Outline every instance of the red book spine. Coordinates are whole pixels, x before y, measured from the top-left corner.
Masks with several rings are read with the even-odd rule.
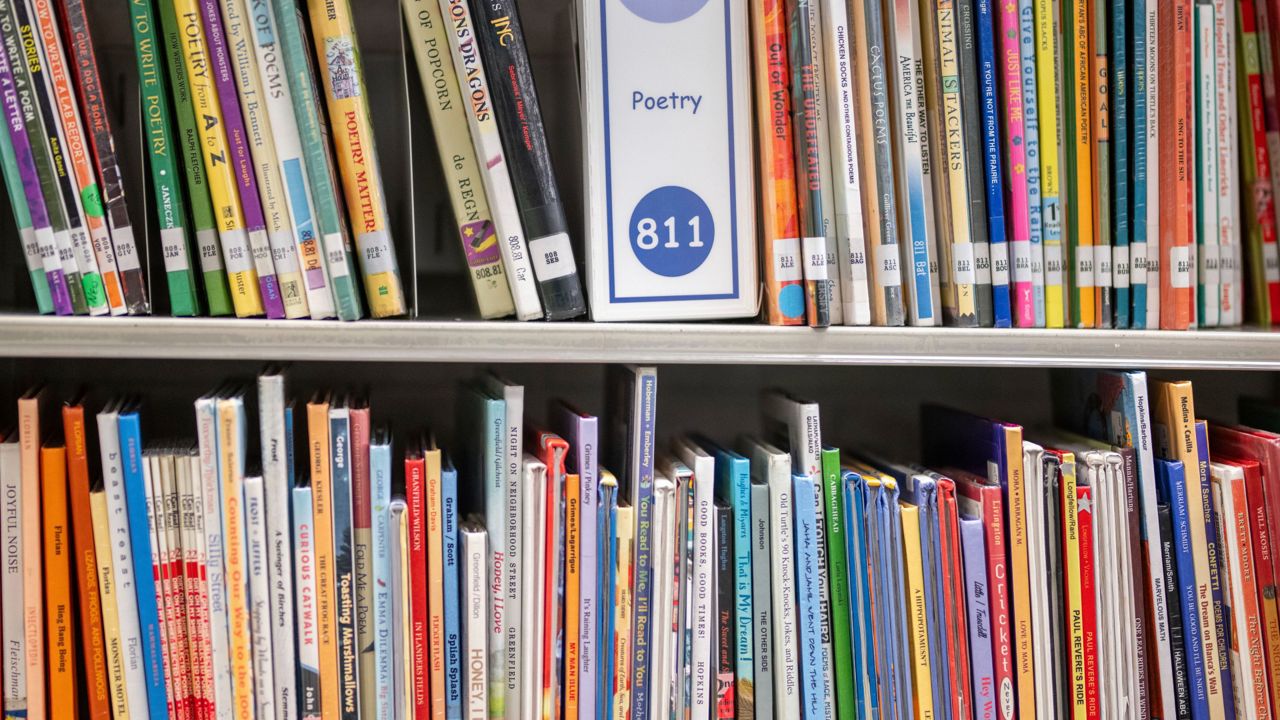
[[[411,576],[411,634],[415,716],[423,719],[431,717],[431,703],[429,695],[428,628],[428,583],[426,533],[425,460],[420,457],[410,457],[405,459],[405,470]]]
[[[1077,507],[1081,593],[1082,626],[1084,641],[1086,703],[1088,719],[1093,720],[1099,717],[1098,681],[1098,667],[1097,658],[1098,646],[1096,589],[1095,585],[1091,488],[1087,486],[1077,486]]]
[[[1159,4],[1158,33],[1163,43],[1158,72],[1160,137],[1167,150],[1161,153],[1160,175],[1161,193],[1161,217],[1168,221],[1161,223],[1161,330],[1186,330],[1195,322],[1193,307],[1195,286],[1192,280],[1191,264],[1194,226],[1193,167],[1194,143],[1192,133],[1192,55],[1191,0],[1165,0]]]
[[[1247,89],[1247,97],[1242,99],[1242,103],[1247,105],[1247,117],[1241,120],[1250,124],[1250,132],[1240,132],[1243,137],[1252,139],[1252,148],[1243,148],[1243,152],[1252,152],[1254,160],[1253,186],[1248,196],[1250,202],[1249,207],[1260,230],[1262,246],[1260,255],[1251,255],[1251,273],[1260,273],[1269,299],[1271,324],[1280,323],[1280,277],[1276,276],[1274,269],[1268,270],[1267,266],[1276,256],[1276,223],[1274,190],[1271,179],[1271,161],[1267,135],[1267,108],[1264,83],[1259,64],[1260,58],[1254,58],[1251,54],[1244,57],[1245,61],[1239,69]],[[1257,38],[1271,28],[1258,28],[1255,0],[1239,0],[1238,20],[1242,39]],[[1252,48],[1261,52],[1260,43],[1255,43]],[[1276,50],[1276,43],[1268,43]]]
[[[939,500],[941,551],[947,570],[943,576],[945,598],[944,611],[946,628],[944,641],[948,647],[952,718],[969,718],[972,714],[972,706],[970,678],[971,674],[968,650],[967,617],[965,613],[966,595],[963,580],[962,556],[959,544],[958,510],[955,497],[955,485],[950,479],[941,479],[936,483]]]
[[[998,697],[1004,699],[1004,687],[1011,693],[1014,686],[1014,664],[1012,654],[1012,634],[1009,598],[1006,532],[1004,522],[1004,505],[1000,488],[995,486],[984,486],[980,491],[986,535],[988,584],[991,612],[994,674]]]

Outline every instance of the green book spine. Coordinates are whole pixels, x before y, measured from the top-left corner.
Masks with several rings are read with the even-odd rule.
[[[852,647],[850,623],[850,603],[847,560],[846,531],[844,524],[843,494],[841,484],[841,466],[839,449],[824,447],[821,454],[822,490],[825,494],[826,534],[831,609],[830,614],[833,639],[833,675],[835,682],[836,720],[854,720],[857,716],[854,684],[855,670],[852,658]]]
[[[222,250],[215,223],[214,213],[206,178],[187,70],[182,51],[179,26],[173,3],[166,0],[158,2],[165,56],[180,141],[181,161],[185,171],[187,194],[207,303],[211,317],[233,315],[233,308],[222,258]]]
[[[2,129],[0,133],[0,164],[3,168],[4,183],[26,260],[39,313],[50,314],[54,310],[47,279],[42,264],[31,218],[13,145],[7,129]]]
[[[155,18],[150,0],[131,0],[131,14],[148,151],[148,163],[158,219],[172,315],[177,316],[194,316],[200,313],[186,232],[186,218],[179,172],[175,156],[168,95],[163,69],[160,63]]]
[[[322,101],[317,94],[307,41],[304,35],[295,0],[272,0],[283,57],[301,142],[305,153],[305,161],[317,222],[332,283],[337,314],[340,320],[355,320],[360,318],[362,311],[337,195],[334,173],[320,114]]]

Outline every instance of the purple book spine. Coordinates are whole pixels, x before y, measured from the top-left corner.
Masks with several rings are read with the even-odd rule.
[[[40,252],[56,313],[60,315],[71,315],[73,310],[64,273],[57,261],[51,264],[46,261],[46,248],[53,246],[51,223],[39,181],[17,94],[9,59],[4,49],[0,45],[0,97],[8,130],[29,208],[35,238],[48,238],[47,242],[39,242]]]
[[[239,103],[239,97],[222,20],[217,0],[200,0],[214,81],[216,86],[228,142],[239,182],[239,194],[252,253],[257,258],[261,247],[266,247],[266,226],[244,122]],[[258,266],[259,283],[267,318],[285,318],[283,301],[275,272],[264,272],[263,267]]]
[[[973,701],[975,716],[978,720],[994,720],[997,716],[994,689],[991,626],[991,619],[989,610],[984,529],[981,520],[962,516],[959,521],[964,564],[970,646]]]
[[[581,488],[579,536],[580,627],[579,648],[579,698],[580,718],[593,717],[595,712],[597,667],[601,659],[597,654],[596,623],[600,610],[597,595],[597,491],[599,475],[598,466],[598,424],[595,416],[585,415],[563,406],[563,426],[567,428],[568,440],[574,454],[573,470],[577,471]]]

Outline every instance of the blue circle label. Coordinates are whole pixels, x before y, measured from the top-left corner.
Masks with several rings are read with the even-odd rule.
[[[706,261],[713,245],[715,233],[714,223],[710,210],[701,197],[689,189],[678,186],[664,186],[651,191],[638,202],[630,219],[630,238],[633,251],[640,262],[653,273],[667,277],[682,277],[694,271]]]
[[[671,23],[681,21],[695,14],[706,5],[707,0],[621,0],[623,5],[636,15],[644,19],[657,23]]]

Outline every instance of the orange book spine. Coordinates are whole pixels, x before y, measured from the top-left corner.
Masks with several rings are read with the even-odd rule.
[[[70,509],[79,598],[81,650],[86,678],[85,687],[89,720],[111,720],[111,702],[107,680],[107,671],[101,607],[98,582],[98,565],[94,541],[92,511],[90,501],[90,487],[83,406],[77,404],[64,407],[62,412],[69,486]]]
[[[1161,270],[1161,330],[1186,330],[1196,321],[1192,309],[1196,298],[1191,267],[1194,223],[1192,118],[1192,59],[1191,0],[1165,0],[1158,5],[1158,33],[1162,48],[1159,60],[1159,133],[1163,147],[1160,156],[1161,213],[1160,236]]]
[[[75,625],[73,614],[71,576],[72,553],[68,512],[68,498],[66,469],[66,450],[61,446],[45,446],[41,451],[42,498],[44,527],[43,531],[46,579],[45,605],[48,635],[47,676],[49,699],[48,705],[49,717],[59,720],[77,720],[80,704],[76,674]]]
[[[581,621],[580,609],[580,563],[581,491],[579,475],[567,474],[565,481],[565,572],[564,641],[565,645],[564,690],[564,717],[573,718],[579,715],[579,661],[581,649],[579,645]]]
[[[26,720],[45,720],[46,714],[44,675],[45,671],[44,600],[42,556],[40,472],[40,391],[28,394],[19,400],[19,438],[22,496],[25,501],[21,510],[23,549],[22,555],[23,599],[27,709]]]
[[[340,718],[339,677],[338,673],[336,616],[334,600],[333,530],[331,508],[332,491],[330,473],[329,401],[327,396],[307,406],[310,475],[313,493],[313,516],[316,555],[316,614],[318,627],[321,716],[325,718]]]
[[[1008,496],[1008,518],[1009,566],[1014,623],[1013,634],[1017,696],[1020,704],[1019,717],[1025,720],[1034,720],[1035,672],[1032,649],[1031,604],[1029,557],[1030,541],[1027,525],[1027,491],[1023,463],[1022,427],[1007,424],[1003,428],[1005,440]]]

